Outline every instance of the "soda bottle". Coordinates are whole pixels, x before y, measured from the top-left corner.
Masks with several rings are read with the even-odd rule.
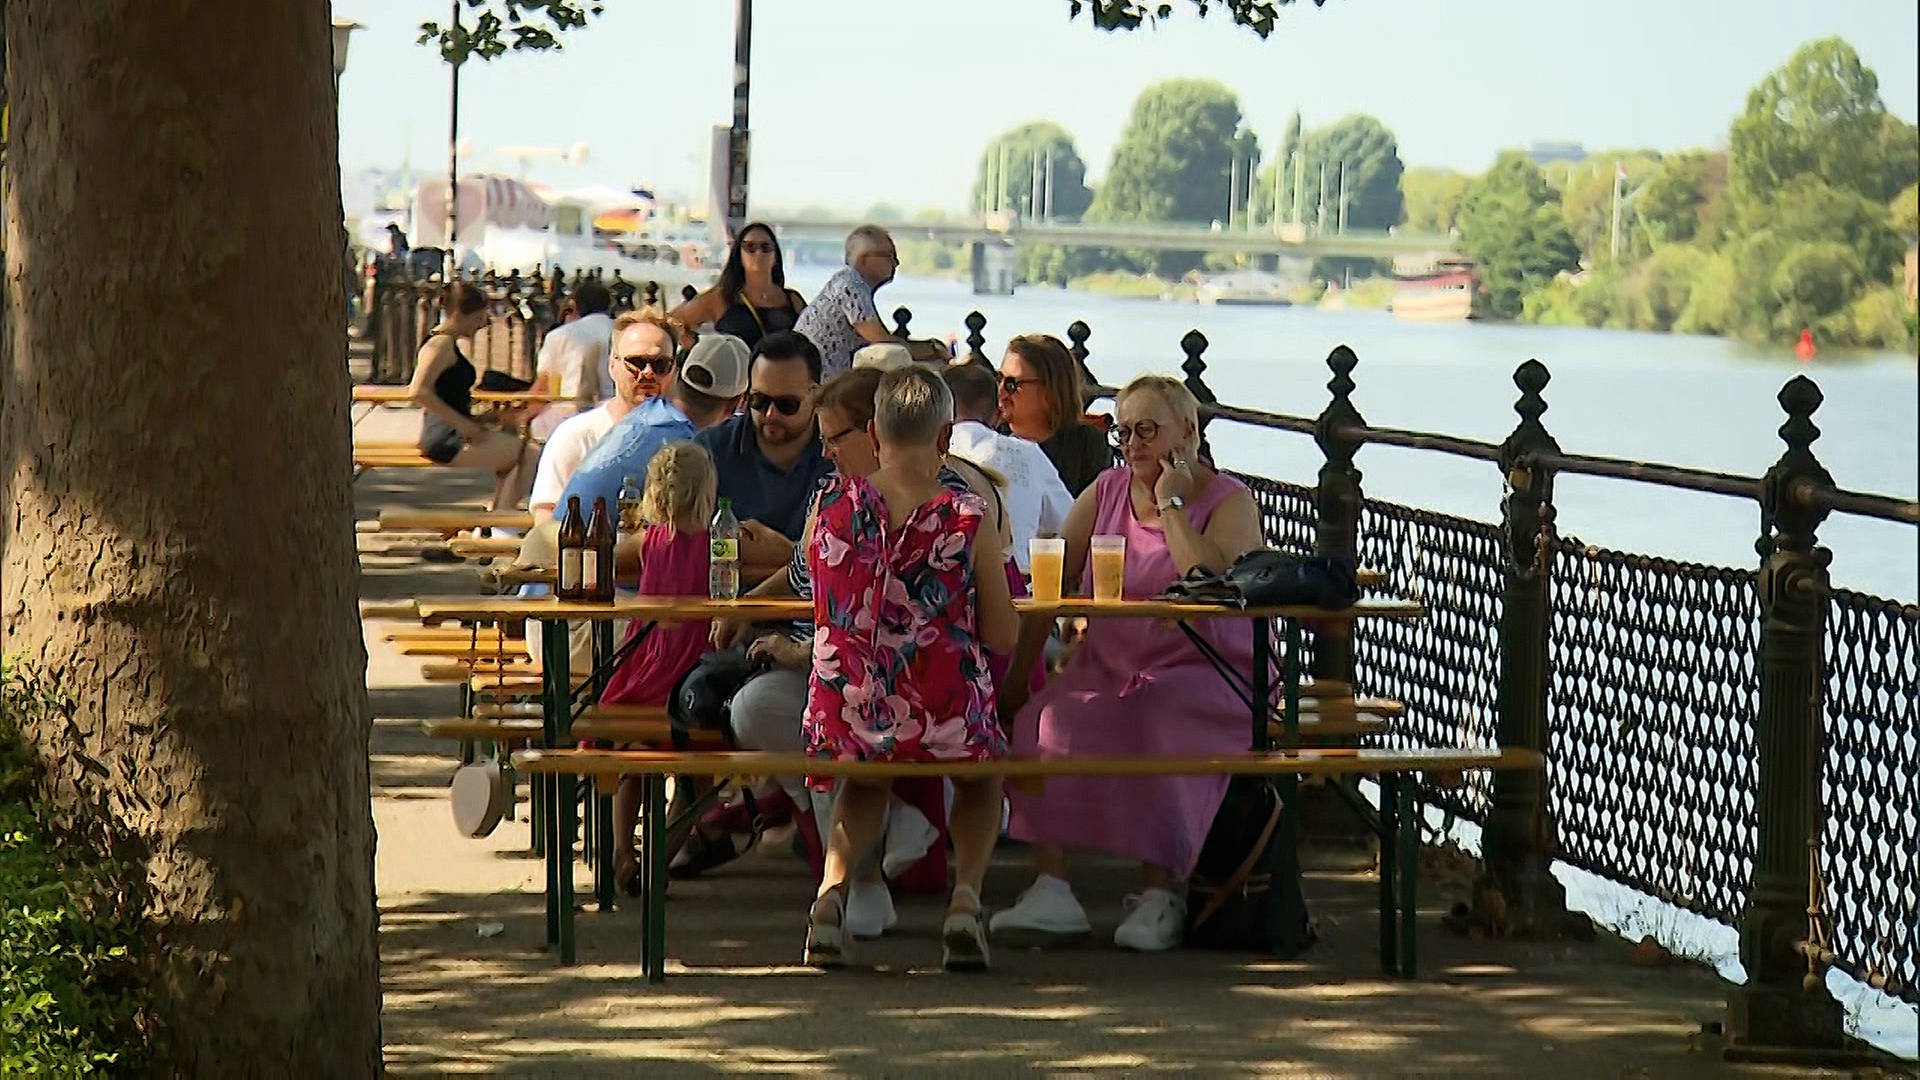
[[[626,476],[618,494],[619,534],[638,536],[643,530],[643,523],[641,519],[641,506],[643,491],[635,476]]]
[[[558,532],[558,546],[559,564],[557,568],[556,596],[562,601],[575,601],[583,599],[584,552],[586,547],[586,527],[581,515],[579,496],[569,496],[567,509]]]
[[[614,598],[614,579],[613,564],[615,540],[615,531],[605,496],[596,496],[593,510],[586,532],[586,543],[583,562],[582,599],[609,604]]]
[[[739,524],[733,513],[729,498],[718,499],[718,507],[710,525],[710,554],[709,595],[711,599],[736,599],[739,592]]]

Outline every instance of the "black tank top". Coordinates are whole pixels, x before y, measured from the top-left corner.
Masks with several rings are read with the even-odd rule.
[[[779,307],[764,307],[752,304],[743,293],[736,296],[721,316],[713,322],[717,331],[740,338],[751,349],[767,334],[791,330],[797,322],[798,313],[793,304],[794,293],[788,289],[785,293],[786,303]]]
[[[432,387],[434,394],[449,406],[465,416],[472,416],[472,389],[477,379],[477,370],[460,350],[456,339],[453,343],[455,360],[436,377]]]

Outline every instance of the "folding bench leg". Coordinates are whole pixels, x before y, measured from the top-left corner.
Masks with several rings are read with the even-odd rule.
[[[1403,775],[1396,786],[1397,818],[1400,836],[1396,844],[1400,865],[1397,879],[1401,894],[1398,903],[1399,975],[1406,978],[1415,978],[1417,965],[1416,933],[1417,917],[1417,882],[1420,839],[1420,821],[1414,801],[1414,783],[1411,775]]]
[[[1400,897],[1398,884],[1400,831],[1399,814],[1399,796],[1400,776],[1388,771],[1379,775],[1380,795],[1378,838],[1380,847],[1378,863],[1379,889],[1379,946],[1382,971],[1388,974],[1396,974],[1399,968],[1398,952],[1397,907]]]
[[[650,774],[643,778],[643,806],[641,815],[642,843],[643,926],[642,959],[647,981],[657,983],[664,981],[664,963],[667,869],[664,826],[666,814],[665,788],[666,776]]]
[[[599,785],[595,783],[593,805],[595,821],[594,832],[595,876],[599,909],[604,912],[613,909],[615,902],[614,857],[613,796],[599,793]],[[616,778],[614,785],[616,790],[620,781]]]

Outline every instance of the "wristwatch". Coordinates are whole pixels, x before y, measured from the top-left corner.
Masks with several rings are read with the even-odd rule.
[[[1155,504],[1157,512],[1164,514],[1169,510],[1184,510],[1186,503],[1185,499],[1179,495],[1173,494]]]

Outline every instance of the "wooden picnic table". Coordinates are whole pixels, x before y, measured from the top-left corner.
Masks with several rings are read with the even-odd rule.
[[[470,393],[474,403],[501,404],[545,403],[576,400],[571,397],[558,394],[529,391],[497,391],[475,390]],[[370,385],[361,384],[352,387],[352,401],[364,404],[409,404],[412,399],[410,387],[403,386]]]
[[[1251,754],[1270,751],[1272,624],[1283,624],[1287,646],[1281,657],[1286,738],[1297,738],[1301,717],[1301,624],[1307,620],[1318,626],[1344,625],[1358,619],[1411,619],[1425,616],[1422,603],[1369,598],[1341,611],[1301,605],[1247,607],[1189,600],[1131,599],[1104,601],[1069,596],[1058,601],[1015,600],[1023,619],[1051,619],[1062,616],[1156,618],[1185,624],[1202,619],[1247,618],[1254,626],[1254,654],[1247,695],[1251,716]],[[618,657],[613,646],[613,624],[624,619],[653,624],[722,619],[756,622],[812,619],[813,601],[795,598],[716,600],[697,597],[626,596],[610,601],[564,601],[552,597],[458,596],[418,598],[416,606],[421,622],[538,620],[547,624],[585,621],[594,624],[594,671],[580,689],[595,696]],[[545,856],[548,939],[564,964],[574,962],[572,850],[577,776],[555,769],[532,777],[537,846]],[[568,745],[576,692],[572,681],[568,634],[549,627],[542,634],[542,745],[552,749]],[[611,802],[602,796],[594,813],[597,851],[593,853],[595,892],[604,908],[612,906]],[[1281,875],[1298,874],[1297,821],[1293,807],[1299,772],[1291,767],[1276,771],[1286,809],[1280,829]],[[664,919],[664,865],[643,867],[648,926]],[[663,835],[655,828],[663,779],[645,778],[647,808],[642,825],[659,853]],[[648,950],[649,977],[664,977],[657,948]],[[1208,655],[1223,677],[1233,681],[1218,657]],[[1283,915],[1283,927],[1305,923]],[[1356,771],[1350,761],[1340,771]]]

